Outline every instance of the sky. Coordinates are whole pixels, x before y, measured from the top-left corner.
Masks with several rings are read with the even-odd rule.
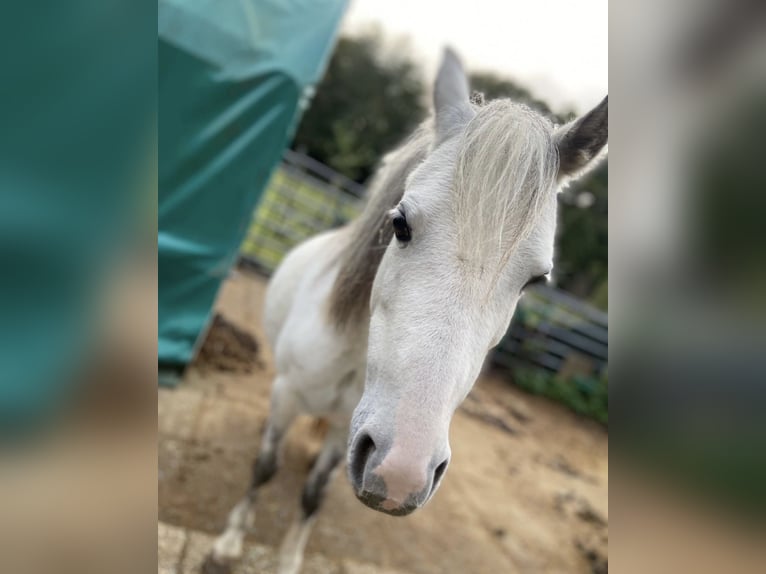
[[[608,92],[608,0],[352,0],[342,25],[341,33],[355,34],[375,24],[381,27],[386,36],[408,37],[413,50],[412,58],[419,62],[430,79],[434,76],[443,45],[451,45],[457,50],[469,70],[489,70],[515,80],[549,103],[555,111],[574,110],[581,113],[596,105]]]

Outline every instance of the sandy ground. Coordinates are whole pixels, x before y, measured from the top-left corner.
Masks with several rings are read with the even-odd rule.
[[[421,574],[444,573],[606,572],[608,500],[608,436],[604,428],[546,400],[520,391],[498,375],[484,374],[469,398],[455,415],[451,429],[452,463],[438,492],[425,508],[406,518],[386,516],[366,508],[354,498],[343,470],[332,483],[307,549],[306,571],[347,573],[406,572]],[[228,511],[248,487],[250,469],[267,412],[273,369],[260,327],[265,280],[238,272],[225,285],[216,307],[226,319],[251,332],[262,345],[260,358],[264,364],[249,375],[189,370],[178,388],[159,390],[159,500],[160,540],[176,550],[178,565],[166,571],[193,572],[204,549],[223,525]],[[283,469],[260,495],[255,528],[249,537],[250,557],[237,572],[267,572],[274,564],[257,560],[278,546],[292,517],[298,512],[301,486],[320,443],[311,419],[301,419],[287,436]],[[174,561],[160,545],[160,560]]]

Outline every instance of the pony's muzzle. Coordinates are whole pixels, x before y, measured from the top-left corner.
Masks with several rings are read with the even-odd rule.
[[[449,460],[449,452],[440,452],[438,456],[419,457],[394,443],[387,448],[384,440],[376,440],[369,430],[361,429],[351,441],[348,464],[349,477],[357,498],[370,508],[392,515],[401,516],[409,514],[424,505],[436,490],[446,470]]]

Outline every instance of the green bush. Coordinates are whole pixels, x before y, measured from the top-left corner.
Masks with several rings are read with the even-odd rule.
[[[562,403],[574,411],[587,417],[592,418],[605,425],[608,425],[608,379],[606,371],[599,377],[583,375],[576,375],[567,379],[540,369],[519,368],[513,372],[513,382],[521,388],[534,394],[544,396]]]

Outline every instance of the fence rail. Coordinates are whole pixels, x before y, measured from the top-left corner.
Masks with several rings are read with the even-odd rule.
[[[241,249],[241,256],[246,263],[267,274],[271,274],[289,249],[318,232],[344,224],[360,211],[364,187],[349,179],[310,157],[288,150],[284,155],[282,164],[275,172],[254,215]]]
[[[507,334],[495,350],[492,359],[500,367],[515,368],[522,364],[565,375],[582,374],[599,375],[606,369],[608,361],[608,315],[557,289],[545,286],[539,286],[532,289],[522,297]]]
[[[317,161],[288,149],[281,165],[276,171],[254,215],[241,251],[243,261],[266,275],[273,272],[285,254],[294,246],[316,233],[344,224],[361,211],[364,187]],[[490,360],[496,367],[510,369],[523,365],[563,375],[582,374],[598,376],[606,370],[608,359],[608,315],[563,291],[547,286],[530,288],[522,298],[507,334],[491,355]]]

